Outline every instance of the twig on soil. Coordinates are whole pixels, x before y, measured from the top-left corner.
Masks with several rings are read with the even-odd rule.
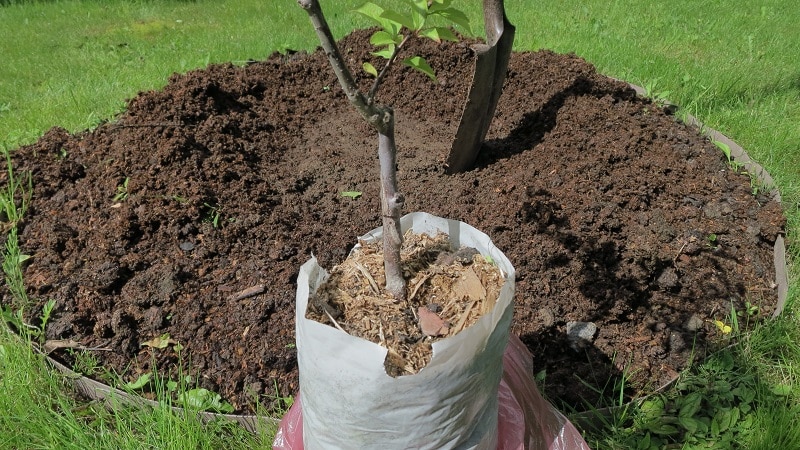
[[[408,302],[411,303],[420,289],[427,280],[431,275],[427,272],[417,283],[412,292],[409,296],[408,298]]]
[[[89,347],[85,346],[79,342],[71,339],[61,339],[59,340],[46,340],[43,346],[45,353],[49,354],[56,350],[65,348],[86,351],[111,351],[114,349],[103,347]]]
[[[242,290],[235,293],[231,295],[228,299],[230,301],[236,301],[251,297],[260,294],[264,292],[265,288],[264,284],[258,284]]]
[[[324,310],[325,313],[334,326],[341,331],[346,333],[346,332],[337,322],[327,310]]]
[[[455,335],[463,329],[467,319],[472,309],[476,303],[476,300],[472,300],[462,314],[460,319],[457,325],[453,330],[452,335]]]

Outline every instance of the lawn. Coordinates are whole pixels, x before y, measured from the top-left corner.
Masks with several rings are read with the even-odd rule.
[[[599,72],[647,87],[651,95],[664,97],[734,140],[771,173],[782,195],[788,222],[787,236],[790,270],[789,304],[783,316],[732,340],[733,345],[683,375],[676,386],[659,397],[624,410],[603,429],[586,435],[593,448],[800,448],[800,427],[793,418],[800,415],[800,338],[796,260],[800,253],[800,73],[795,57],[800,53],[800,10],[789,1],[765,0],[744,4],[731,0],[662,2],[641,7],[641,2],[592,0],[536,3],[508,0],[506,8],[517,29],[516,51],[545,49],[575,53],[596,65]],[[288,49],[311,50],[318,44],[305,14],[293,0],[191,1],[100,0],[44,1],[0,0],[0,55],[0,146],[5,152],[31,142],[55,125],[77,132],[112,119],[138,91],[162,88],[171,74],[220,62],[242,63]],[[253,435],[221,422],[204,426],[191,415],[179,416],[166,408],[144,411],[127,408],[112,415],[99,405],[73,399],[65,381],[51,373],[26,342],[0,325],[0,448],[268,448],[272,430]],[[337,37],[369,23],[349,12],[363,0],[323,1]],[[481,30],[480,1],[455,0]],[[14,196],[4,181],[0,198],[8,223],[14,219],[8,200]],[[21,290],[11,264],[4,264],[8,288]],[[7,262],[19,259],[12,232],[6,244]]]

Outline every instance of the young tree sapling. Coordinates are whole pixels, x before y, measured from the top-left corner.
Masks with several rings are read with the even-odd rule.
[[[396,299],[402,300],[406,298],[407,285],[401,266],[400,251],[402,240],[400,221],[404,198],[397,188],[396,165],[397,151],[394,134],[394,113],[392,107],[376,103],[377,92],[387,72],[395,63],[401,51],[411,37],[424,37],[439,41],[443,39],[457,41],[456,35],[447,27],[428,26],[428,18],[439,16],[447,21],[468,28],[468,20],[462,12],[449,6],[453,0],[405,0],[411,11],[406,15],[394,10],[386,9],[372,3],[367,3],[356,11],[378,23],[380,30],[373,34],[370,40],[372,44],[383,48],[374,54],[386,58],[386,63],[380,72],[369,63],[363,63],[363,69],[375,78],[370,90],[365,94],[359,89],[338,48],[323,13],[318,0],[298,0],[298,4],[307,12],[325,52],[341,86],[349,101],[378,134],[378,152],[380,169],[384,264],[386,279],[386,291]],[[404,58],[403,63],[435,79],[434,71],[420,55]]]

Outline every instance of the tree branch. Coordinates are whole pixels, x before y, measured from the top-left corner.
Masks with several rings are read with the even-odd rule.
[[[307,12],[325,53],[336,75],[338,80],[350,103],[354,105],[367,122],[380,132],[383,132],[385,109],[376,105],[361,92],[355,82],[352,74],[348,68],[337,45],[319,4],[319,0],[297,0],[299,5]]]
[[[370,97],[365,97],[358,88],[351,73],[344,61],[317,0],[298,0],[298,4],[306,10],[317,33],[318,37],[342,88],[350,101],[373,128],[378,131],[379,139],[378,151],[380,164],[381,192],[381,207],[383,227],[383,239],[384,265],[386,277],[386,291],[397,300],[405,300],[407,285],[401,268],[400,249],[402,242],[400,223],[400,215],[405,198],[397,191],[396,170],[396,156],[397,152],[394,134],[394,114],[391,108],[375,104],[372,100],[380,80],[391,62],[384,68],[370,91]]]
[[[381,71],[376,77],[373,83],[372,87],[367,95],[367,100],[369,103],[373,103],[375,97],[380,84],[391,66],[393,65],[400,51],[411,36],[411,33],[403,38],[402,42],[396,46],[391,56],[386,63]]]

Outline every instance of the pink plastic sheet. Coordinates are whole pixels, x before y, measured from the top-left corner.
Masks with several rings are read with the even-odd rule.
[[[589,447],[578,431],[566,418],[541,396],[532,375],[532,356],[523,343],[516,336],[512,335],[506,348],[503,359],[503,374],[498,392],[499,407],[498,412],[498,450],[532,450],[536,449],[561,450],[589,450]],[[273,445],[273,450],[303,450],[302,402],[298,395],[293,405],[281,421]]]

